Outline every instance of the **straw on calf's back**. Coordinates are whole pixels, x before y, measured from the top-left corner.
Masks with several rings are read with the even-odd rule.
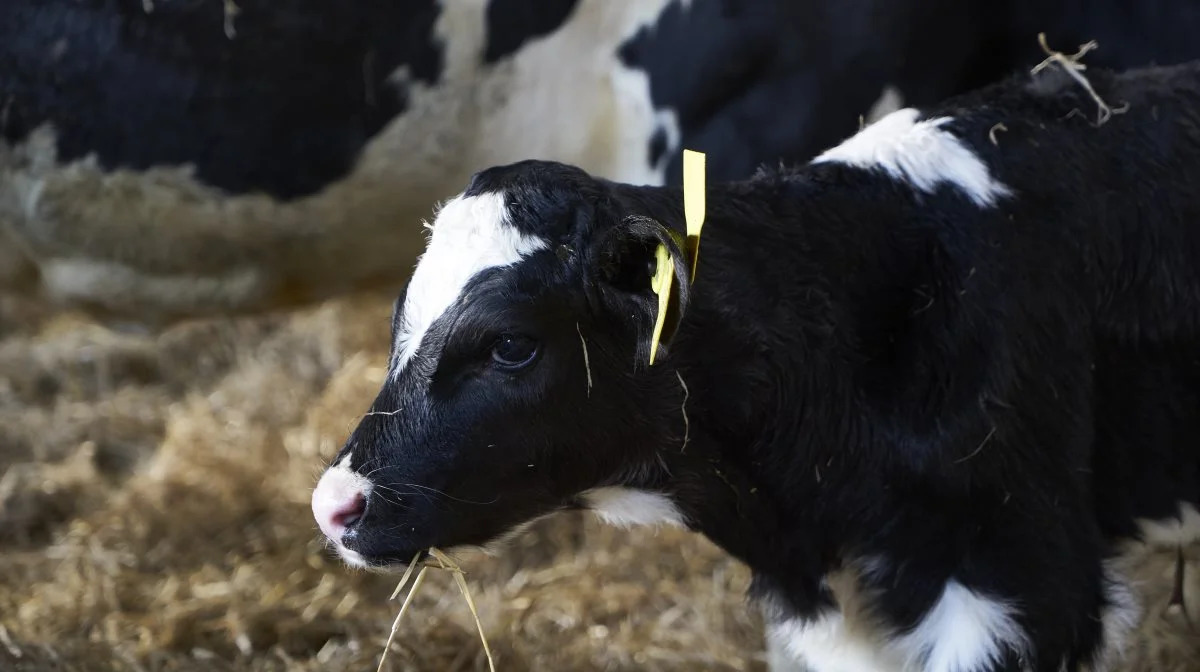
[[[314,491],[314,514],[340,554],[353,564],[381,567],[403,564],[422,548],[492,545],[539,516],[583,506],[618,524],[686,524],[750,565],[775,638],[818,671],[871,669],[958,672],[1097,669],[1116,655],[1138,612],[1137,602],[1112,558],[1137,540],[1176,545],[1200,538],[1200,364],[1200,196],[1200,64],[1118,73],[1087,71],[1100,97],[1127,110],[1097,127],[1092,97],[1059,70],[1012,79],[924,111],[900,109],[804,166],[711,187],[696,283],[671,308],[680,318],[652,367],[645,361],[657,303],[649,285],[656,247],[684,228],[680,190],[610,183],[563,164],[530,161],[485,170],[437,214],[430,243],[394,314],[392,370],[376,401]],[[674,269],[684,290],[687,268]]]

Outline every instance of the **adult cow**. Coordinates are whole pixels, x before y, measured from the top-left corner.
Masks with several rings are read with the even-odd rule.
[[[1181,0],[1094,0],[1049,5],[1039,0],[443,0],[5,0],[0,9],[0,286],[34,289],[103,316],[159,323],[190,315],[266,310],[406,279],[423,241],[417,219],[479,168],[526,158],[556,159],[623,182],[655,184],[677,180],[680,143],[708,152],[713,178],[744,178],[761,164],[805,159],[850,132],[887,85],[913,104],[927,104],[1037,61],[1036,32],[1046,30],[1057,46],[1101,39],[1097,64],[1134,65],[1200,55],[1197,9]]]

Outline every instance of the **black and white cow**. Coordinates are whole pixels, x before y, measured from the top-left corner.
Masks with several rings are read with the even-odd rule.
[[[680,189],[619,184],[558,163],[529,161],[483,170],[436,214],[430,242],[395,310],[389,375],[371,408],[317,484],[312,502],[318,524],[348,564],[385,569],[399,567],[427,547],[489,546],[543,515],[582,506],[618,524],[678,524],[703,533],[752,568],[775,642],[819,672],[876,670],[942,672],[1099,670],[1115,660],[1140,611],[1120,558],[1140,543],[1182,545],[1200,539],[1200,121],[1200,62],[1119,74],[1089,68],[1090,83],[1116,113],[1098,125],[1098,103],[1057,65],[1033,77],[1019,76],[928,109],[901,108],[802,166],[710,186],[696,280],[677,299],[678,325],[651,367],[646,356],[657,304],[650,286],[655,248],[684,230]],[[685,290],[687,269],[676,253],[675,274]]]
[[[680,143],[708,153],[714,178],[745,179],[760,165],[803,160],[849,134],[884,90],[922,106],[1039,61],[1038,31],[1064,50],[1093,37],[1103,44],[1092,63],[1128,66],[1200,57],[1200,9],[1183,0],[1100,0],[1056,4],[1034,0],[416,0],[6,0],[0,3],[0,287],[33,289],[101,315],[150,323],[203,314],[255,311],[307,302],[359,288],[402,284],[424,242],[413,222],[480,168],[527,158],[557,159],[624,183],[676,184]]]

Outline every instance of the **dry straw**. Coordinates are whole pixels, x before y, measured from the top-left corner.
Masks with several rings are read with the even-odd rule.
[[[382,672],[389,651],[395,638],[401,621],[422,583],[427,570],[435,565],[420,562],[422,553],[418,553],[413,558],[389,599],[394,600],[401,592],[412,576],[415,569],[420,565],[420,570],[416,572],[416,577],[394,621],[376,672]],[[431,547],[427,553],[437,561],[436,568],[451,572],[465,600],[474,620],[486,656],[490,671],[495,672],[494,660],[478,614],[476,605],[465,579],[465,574],[461,567],[445,553],[439,549]]]
[[[1081,62],[1083,56],[1098,47],[1098,43],[1094,40],[1083,44],[1075,54],[1069,56],[1051,49],[1048,45],[1045,33],[1039,33],[1038,38],[1039,44],[1048,57],[1032,69],[1031,73],[1036,74],[1055,62],[1067,74],[1083,87],[1098,107],[1097,120],[1094,125],[1100,126],[1107,122],[1113,114],[1121,114],[1127,111],[1128,105],[1113,109],[1096,92],[1089,81],[1081,73],[1088,67]]]

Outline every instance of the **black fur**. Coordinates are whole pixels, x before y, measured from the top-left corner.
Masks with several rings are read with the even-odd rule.
[[[925,107],[1032,67],[1045,57],[1037,42],[1038,32],[1045,32],[1053,48],[1069,53],[1088,40],[1097,40],[1101,48],[1087,57],[1092,66],[1123,68],[1173,64],[1200,57],[1200,42],[1193,38],[1200,23],[1200,5],[1186,0],[841,0],[830,2],[784,0],[689,0],[674,0],[654,23],[627,40],[620,53],[626,64],[647,71],[655,106],[677,113],[683,147],[703,151],[717,159],[711,166],[714,178],[743,179],[761,165],[805,161],[857,128],[858,117],[866,113],[885,85],[897,86],[906,104]],[[679,183],[682,169],[678,152],[673,152],[668,167],[668,183]]]
[[[0,137],[14,143],[48,121],[58,134],[58,160],[71,161],[95,152],[103,168],[143,170],[155,166],[194,163],[199,180],[232,193],[261,191],[282,199],[314,193],[351,170],[362,147],[408,105],[406,87],[387,81],[399,66],[407,66],[413,79],[428,85],[440,81],[443,50],[432,29],[441,11],[433,0],[356,0],[336,3],[323,0],[239,0],[234,40],[225,36],[223,0],[153,0],[153,12],[145,12],[142,0],[6,0],[0,3]]]
[[[492,64],[516,52],[526,43],[554,32],[566,22],[580,0],[489,0],[485,15],[487,40],[483,58],[484,64]]]
[[[373,498],[346,543],[374,562],[405,561],[419,548],[482,543],[537,515],[578,505],[579,492],[614,483],[663,492],[679,505],[691,524],[755,570],[755,592],[783,603],[787,614],[813,616],[834,603],[825,576],[865,557],[885,560],[865,581],[880,593],[875,607],[888,624],[903,629],[918,623],[950,578],[982,594],[1016,601],[1018,622],[1032,643],[1026,662],[1038,672],[1081,669],[1104,645],[1100,615],[1108,605],[1103,564],[1117,541],[1136,535],[1135,518],[1170,516],[1179,502],[1200,503],[1200,195],[1200,68],[1200,64],[1119,74],[1089,68],[1088,76],[1103,99],[1128,109],[1097,128],[1094,102],[1063,74],[1050,70],[1031,85],[1024,75],[947,102],[924,115],[953,117],[947,127],[1013,192],[993,207],[978,207],[952,185],[925,194],[880,172],[830,163],[809,165],[733,183],[710,183],[698,276],[677,332],[654,367],[646,366],[646,344],[654,314],[646,264],[660,235],[628,221],[655,222],[683,232],[680,190],[611,184],[559,163],[525,162],[484,171],[474,178],[469,191],[505,193],[514,225],[550,244],[511,268],[483,273],[429,333],[414,365],[384,387],[372,410],[405,412],[365,417],[347,444],[356,469],[383,484],[411,483],[445,492],[446,498]],[[543,343],[539,362],[523,373],[503,373],[488,365],[489,345],[504,331],[534,335]],[[1008,650],[992,670],[1020,670],[1020,652]],[[687,384],[688,439],[685,446],[681,377]],[[590,385],[579,334],[590,355]]]

